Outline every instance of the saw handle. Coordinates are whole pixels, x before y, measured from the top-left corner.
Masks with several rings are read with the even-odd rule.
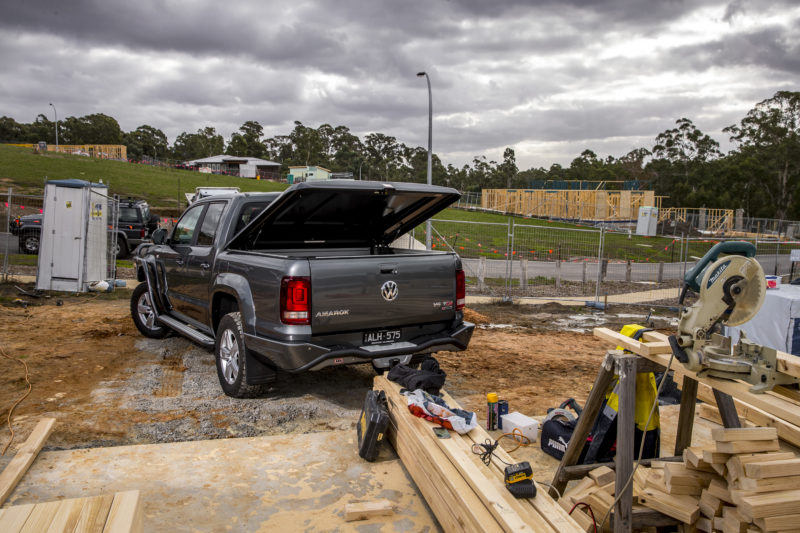
[[[700,285],[704,274],[709,265],[716,261],[720,255],[738,255],[748,257],[754,257],[756,253],[756,247],[751,243],[744,241],[726,241],[714,245],[686,274],[684,278],[684,287],[680,299],[680,303],[682,303],[688,288],[697,293],[700,293]]]

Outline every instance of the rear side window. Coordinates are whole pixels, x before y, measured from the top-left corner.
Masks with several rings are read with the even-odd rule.
[[[225,202],[214,202],[209,205],[204,216],[196,244],[199,246],[208,246],[212,245],[217,231],[220,218],[225,205]]]
[[[135,223],[139,221],[138,216],[138,211],[136,208],[126,207],[121,207],[119,214],[119,221],[127,223]]]
[[[259,213],[272,202],[267,201],[265,202],[256,202],[248,203],[243,206],[237,219],[237,223],[235,228],[234,235],[237,234],[259,214]]]

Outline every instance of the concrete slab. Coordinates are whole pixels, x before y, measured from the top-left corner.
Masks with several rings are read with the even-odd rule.
[[[440,530],[431,512],[390,446],[384,446],[376,463],[368,463],[358,456],[354,430],[310,434],[215,440],[42,452],[4,506],[16,505],[139,489],[142,493],[144,512],[144,532],[225,531],[297,531],[422,532]],[[393,502],[395,515],[357,522],[344,522],[345,504],[386,498]]]

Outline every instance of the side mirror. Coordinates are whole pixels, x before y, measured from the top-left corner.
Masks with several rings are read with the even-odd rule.
[[[167,230],[164,228],[159,228],[154,231],[152,235],[152,239],[155,244],[160,245],[165,243],[167,239]]]

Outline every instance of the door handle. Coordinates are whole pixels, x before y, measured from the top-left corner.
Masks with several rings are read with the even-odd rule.
[[[182,266],[184,263],[185,262],[181,259],[177,259],[176,262],[176,264]]]
[[[201,268],[205,270],[210,268],[210,264],[208,263],[201,263]]]

